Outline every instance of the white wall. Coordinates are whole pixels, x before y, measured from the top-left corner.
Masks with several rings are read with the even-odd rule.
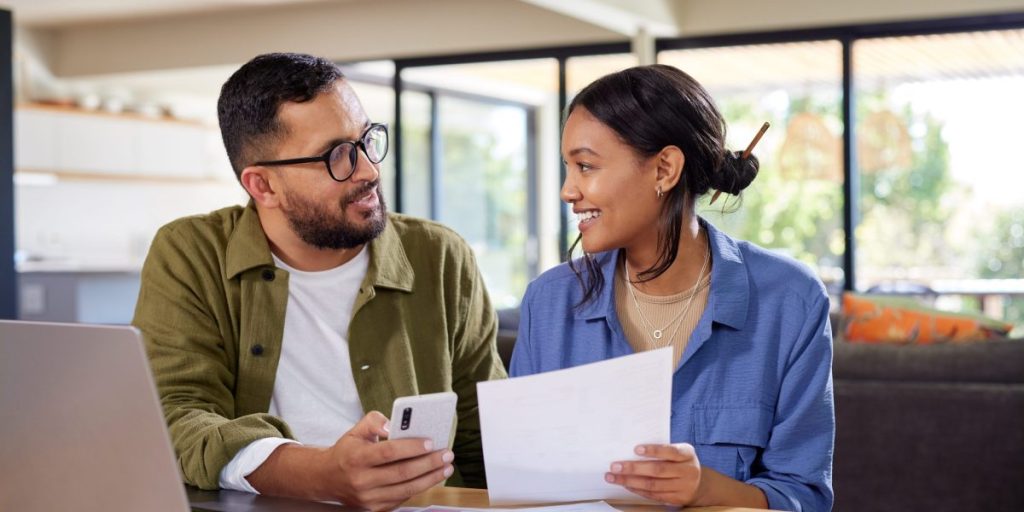
[[[240,185],[234,182],[181,183],[161,182],[70,181],[52,185],[17,184],[15,194],[16,244],[23,257],[42,258],[39,262],[20,266],[21,270],[62,268],[88,270],[100,268],[130,271],[139,269],[153,237],[160,226],[182,216],[203,213],[233,204],[243,204],[247,197]]]

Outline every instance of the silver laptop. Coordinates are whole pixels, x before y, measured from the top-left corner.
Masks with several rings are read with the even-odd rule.
[[[183,512],[189,509],[139,332],[131,327],[116,327],[0,321],[0,511],[80,511],[133,510]]]

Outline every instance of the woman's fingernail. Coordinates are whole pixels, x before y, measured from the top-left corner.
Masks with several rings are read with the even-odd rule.
[[[444,470],[444,474],[445,478],[446,478],[450,477],[453,473],[454,471],[454,467],[449,465],[450,466],[446,466]]]
[[[382,427],[383,429],[386,433],[390,433],[390,424],[389,422],[385,422]]]
[[[643,446],[637,446],[635,450],[635,452],[639,455],[643,455],[646,451],[645,447]]]
[[[606,482],[610,483],[614,483],[615,482],[615,478],[614,475],[610,474],[606,474],[605,476]]]
[[[621,473],[622,469],[622,465],[619,463],[614,463],[611,467],[611,471],[614,473]]]
[[[443,454],[442,458],[443,462],[447,463],[451,463],[454,459],[454,455],[452,451],[447,451]]]

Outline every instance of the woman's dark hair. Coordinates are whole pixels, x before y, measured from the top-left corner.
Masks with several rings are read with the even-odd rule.
[[[345,78],[342,72],[336,64],[326,59],[305,54],[289,53],[270,53],[257,56],[238,69],[222,86],[217,107],[219,123],[223,140],[231,164],[239,180],[243,168],[263,158],[258,148],[271,138],[282,134],[284,128],[277,119],[277,110],[283,102],[304,102],[312,100],[316,95],[333,87],[336,81]]]
[[[725,149],[725,123],[708,92],[693,78],[679,69],[664,64],[635,67],[607,75],[590,84],[575,97],[566,110],[566,119],[576,108],[583,108],[613,131],[641,157],[650,158],[668,146],[677,146],[686,157],[680,186],[676,186],[666,192],[659,222],[658,258],[652,266],[638,274],[639,281],[649,281],[663,274],[676,260],[685,210],[694,211],[697,199],[712,189],[737,196],[757,175],[759,163],[756,157],[741,158],[741,153]],[[592,255],[586,254],[582,258],[587,275],[586,280],[572,258],[572,253],[581,240],[582,234],[569,249],[568,260],[585,293],[578,307],[592,300],[604,286],[604,278]]]

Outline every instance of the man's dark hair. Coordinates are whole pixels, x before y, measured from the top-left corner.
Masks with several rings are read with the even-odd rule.
[[[285,127],[277,120],[277,110],[283,102],[304,102],[312,100],[317,94],[329,90],[337,80],[345,78],[342,72],[336,64],[326,59],[305,54],[289,53],[270,53],[257,56],[238,69],[222,86],[217,106],[219,123],[225,148],[234,172],[239,179],[244,168],[259,160],[265,159],[260,148],[268,141],[284,133]]]

